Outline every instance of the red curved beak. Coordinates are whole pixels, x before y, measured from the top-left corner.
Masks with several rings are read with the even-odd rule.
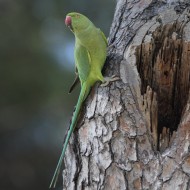
[[[70,25],[71,27],[71,16],[66,16],[65,21],[65,25],[69,27]]]
[[[72,22],[71,16],[66,16],[65,21],[66,26],[69,27],[70,30],[73,31]]]

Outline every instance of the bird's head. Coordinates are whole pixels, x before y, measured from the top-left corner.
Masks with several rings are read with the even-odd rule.
[[[70,28],[70,29],[73,33],[78,32],[79,32],[86,29],[89,25],[90,21],[87,17],[79,13],[73,12],[68,14],[67,15],[65,19],[65,22],[66,26]]]

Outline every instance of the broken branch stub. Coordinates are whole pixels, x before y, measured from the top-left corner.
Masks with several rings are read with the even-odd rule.
[[[189,97],[190,77],[190,43],[186,37],[190,24],[183,21],[179,21],[177,20],[171,23],[160,24],[153,30],[148,30],[146,35],[143,40],[141,45],[136,48],[139,48],[138,55],[139,58],[137,64],[138,69],[142,83],[141,88],[141,93],[143,94],[147,93],[147,87],[150,86],[153,92],[151,93],[156,93],[156,102],[155,98],[151,97],[150,120],[150,126],[152,133],[153,131],[154,140],[158,150],[163,150],[168,147],[172,134],[176,131],[178,127],[181,120],[182,114],[187,103]],[[156,116],[155,111],[157,114]]]

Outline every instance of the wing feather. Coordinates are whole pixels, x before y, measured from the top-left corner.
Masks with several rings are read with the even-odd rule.
[[[89,75],[90,71],[90,66],[91,68],[90,62],[91,60],[90,55],[85,47],[81,45],[79,43],[75,45],[75,62],[78,72],[79,77],[81,82],[81,85],[86,81]]]

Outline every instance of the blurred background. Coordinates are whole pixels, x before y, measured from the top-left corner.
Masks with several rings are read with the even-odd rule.
[[[108,37],[115,7],[115,0],[82,0],[78,1],[74,0],[4,0],[0,0],[0,190],[47,190],[53,174],[62,148],[63,138],[79,94],[79,89],[75,90],[71,95],[68,95],[68,90],[74,79],[74,60],[73,56],[74,42],[74,36],[64,24],[65,15],[69,12],[75,11],[80,12],[88,16],[93,22],[105,32]],[[60,180],[56,189],[61,189],[62,180]]]

